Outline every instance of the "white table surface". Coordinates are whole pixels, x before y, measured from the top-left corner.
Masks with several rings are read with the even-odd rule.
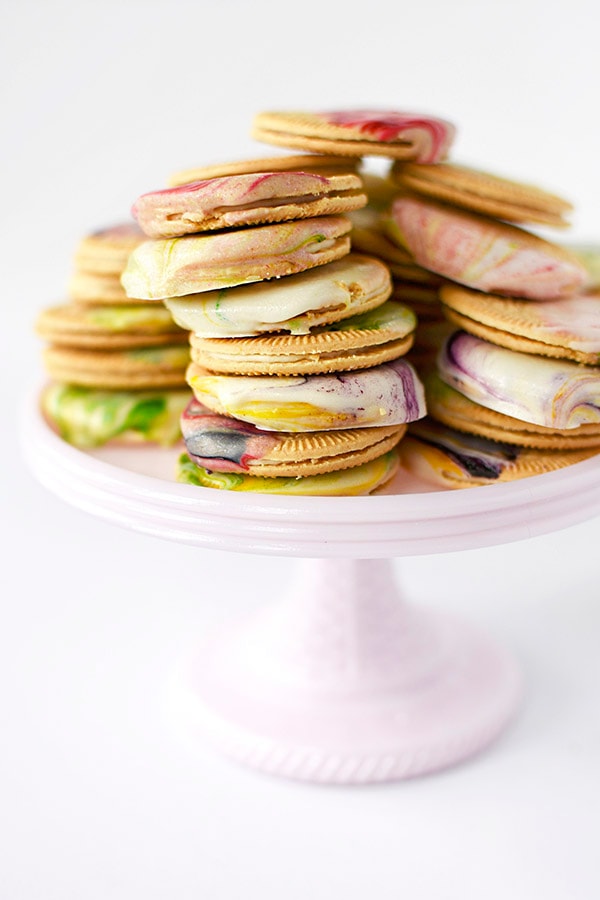
[[[35,314],[63,297],[75,244],[84,233],[124,217],[138,193],[160,187],[171,170],[223,158],[268,155],[246,137],[253,113],[266,108],[371,105],[428,109],[458,121],[462,158],[563,191],[578,205],[571,237],[600,240],[597,118],[589,118],[589,101],[599,86],[594,3],[575,0],[565,22],[548,2],[503,3],[499,18],[473,0],[453,7],[424,1],[417,12],[374,4],[357,16],[310,1],[291,13],[279,4],[114,2],[88,7],[41,1],[16,4],[2,36],[7,133],[2,145],[4,264],[2,397],[9,416],[2,445],[3,543],[0,644],[0,857],[0,896],[9,900],[167,900],[256,898],[485,900],[590,900],[600,893],[597,837],[600,824],[600,591],[598,584],[599,519],[531,540],[481,550],[397,560],[398,574],[412,602],[451,609],[486,629],[514,650],[524,673],[527,694],[515,724],[491,750],[464,766],[424,779],[374,788],[323,788],[279,781],[239,767],[183,737],[165,711],[165,687],[174,666],[211,628],[275,596],[290,576],[294,561],[197,549],[122,530],[69,507],[38,485],[23,464],[16,435],[18,408],[39,371],[40,342],[31,335]]]

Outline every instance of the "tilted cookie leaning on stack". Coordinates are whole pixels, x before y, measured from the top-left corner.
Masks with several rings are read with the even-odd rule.
[[[150,238],[132,254],[122,280],[128,294],[162,299],[180,325],[190,331],[192,359],[187,378],[196,398],[181,419],[188,455],[181,465],[180,479],[232,489],[309,494],[369,493],[390,479],[399,464],[394,450],[409,423],[425,416],[423,388],[413,368],[401,358],[410,348],[417,318],[403,305],[388,299],[393,289],[387,265],[365,254],[350,253],[348,213],[365,205],[367,199],[355,170],[362,144],[344,167],[337,156],[292,157],[234,163],[170,179],[176,187],[143,195],[134,203],[133,213]],[[387,142],[370,140],[369,148],[379,148]]]
[[[437,358],[437,369],[425,374],[429,417],[436,423],[416,426],[403,448],[403,464],[448,486],[459,487],[517,478],[558,468],[594,454],[600,446],[600,369],[576,364],[599,361],[600,344],[594,332],[600,327],[600,302],[584,295],[589,276],[579,257],[560,245],[543,239],[513,223],[538,223],[564,228],[570,204],[553,194],[475,170],[449,164],[433,168],[396,163],[389,176],[402,190],[392,203],[386,228],[391,239],[407,249],[419,263],[447,280],[440,290],[442,309],[454,331],[445,339]]]
[[[128,298],[120,284],[120,276],[130,252],[143,241],[144,235],[134,223],[123,223],[89,234],[81,240],[74,257],[74,271],[69,286],[69,302],[44,309],[36,321],[37,334],[47,343],[43,356],[44,366],[51,380],[42,394],[42,410],[49,421],[67,441],[81,447],[92,447],[112,442],[172,445],[181,439],[179,418],[191,394],[185,382],[185,372],[189,359],[187,333],[177,325],[162,304]]]

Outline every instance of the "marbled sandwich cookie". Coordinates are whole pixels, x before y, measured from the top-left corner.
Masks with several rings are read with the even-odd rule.
[[[512,350],[539,355],[570,360],[590,365],[598,365],[600,361],[600,296],[582,294],[563,300],[532,302],[476,292],[461,287],[447,286],[440,291],[440,297],[446,317],[460,328],[483,339]]]
[[[137,246],[145,240],[145,236],[143,232],[135,222],[125,222],[104,228],[86,236],[81,240],[75,251],[74,260],[76,270],[99,275],[106,275],[120,276],[130,254]]]
[[[354,467],[316,475],[300,477],[274,477],[254,476],[237,473],[224,473],[211,471],[196,465],[185,453],[178,459],[177,480],[182,483],[215,489],[297,496],[363,496],[375,493],[392,479],[399,467],[398,453],[395,449],[370,461]]]
[[[110,443],[137,444],[155,444],[163,446],[172,446],[181,440],[180,419],[191,395],[190,389],[104,390],[60,383],[51,383],[43,391],[41,397],[41,408],[47,420],[68,443],[83,448],[96,447]]]
[[[187,380],[197,400],[212,411],[251,423],[264,430],[287,432],[321,431],[378,426],[400,425],[422,418],[426,412],[423,387],[413,367],[402,359],[354,372],[298,376],[254,376],[214,374],[192,362],[188,368]]]
[[[165,298],[164,302],[176,323],[188,331],[205,338],[247,337],[276,332],[284,332],[296,335],[309,334],[313,328],[337,322],[378,307],[388,299],[392,291],[392,282],[388,268],[379,260],[350,252],[341,259],[300,273],[273,280],[177,297]]]
[[[405,425],[290,434],[286,433],[260,430],[254,425],[212,412],[193,399],[181,416],[181,430],[189,457],[197,465],[214,472],[232,472],[261,477],[303,477],[328,473],[361,465],[390,451],[405,433]]]
[[[270,225],[162,240],[147,240],[132,253],[122,276],[122,283],[128,295],[146,299],[160,299],[235,286],[289,275],[322,265],[345,256],[350,250],[350,221],[344,216],[323,216]]]
[[[289,375],[352,371],[378,365],[404,355],[412,346],[417,317],[408,307],[393,301],[388,301],[374,309],[333,324],[319,327],[304,335],[282,334],[243,338],[204,338],[192,333],[190,339],[192,361],[216,373],[257,375]]]
[[[289,171],[232,175],[202,180],[142,195],[133,205],[132,214],[146,235],[153,238],[171,238],[201,232],[279,222],[349,212],[363,207],[367,201],[360,177],[354,173],[344,172],[327,175],[305,172]]]
[[[530,449],[491,440],[453,430],[428,418],[411,426],[399,448],[400,461],[403,468],[420,478],[444,488],[459,489],[512,481],[557,470],[589,458],[597,453],[596,449],[562,451]]]
[[[96,350],[50,345],[43,353],[44,366],[49,376],[56,381],[68,384],[107,389],[140,389],[162,387],[182,387],[186,384],[185,374],[190,358],[189,347],[185,344],[169,345],[164,346],[131,348],[119,350]]]
[[[372,109],[309,112],[303,111],[268,111],[257,114],[253,120],[252,138],[274,145],[342,156],[377,156],[413,160],[424,163],[436,163],[445,158],[455,136],[455,126],[443,119],[418,113]]]
[[[168,310],[159,304],[117,305],[84,305],[71,303],[47,308],[37,317],[36,330],[41,338],[54,345],[107,350],[188,342],[188,333],[174,322]]]
[[[561,450],[568,451],[577,449],[600,448],[600,424],[584,424],[574,428],[562,429],[538,425],[524,421],[483,406],[467,397],[441,380],[435,372],[429,371],[423,376],[429,417],[453,429],[483,437],[498,442],[507,442],[515,446],[552,450]]]
[[[600,368],[518,352],[495,345],[462,331],[453,333],[441,349],[437,362],[440,378],[468,398],[481,405],[514,418],[549,428],[572,429],[585,424],[600,425]]]
[[[587,273],[579,259],[560,246],[544,240],[516,226],[420,197],[400,196],[394,201],[386,225],[389,237],[413,256],[417,264],[437,273],[446,279],[486,292],[538,300],[557,299],[575,294],[587,281]]]
[[[201,180],[233,175],[274,172],[310,172],[327,175],[343,172],[358,172],[361,160],[357,158],[342,157],[320,154],[306,154],[302,155],[286,155],[230,161],[206,166],[192,168],[172,174],[168,179],[168,186],[175,187]]]
[[[446,203],[496,218],[518,223],[542,224],[562,228],[569,227],[569,222],[564,217],[573,210],[572,204],[567,200],[532,185],[520,183],[469,167],[455,164],[443,163],[434,166],[399,162],[393,162],[390,172],[390,180],[400,188],[407,189]]]

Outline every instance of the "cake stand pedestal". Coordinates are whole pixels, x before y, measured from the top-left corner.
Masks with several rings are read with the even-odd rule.
[[[136,531],[207,548],[300,558],[283,597],[213,637],[181,669],[172,692],[174,708],[193,732],[196,728],[230,757],[272,775],[321,783],[354,784],[391,781],[435,771],[465,760],[489,745],[509,723],[520,697],[520,675],[511,655],[485,635],[442,611],[423,611],[403,599],[392,568],[391,558],[468,549],[522,539],[580,522],[600,511],[600,456],[562,470],[512,483],[462,491],[437,491],[401,472],[384,493],[369,497],[313,498],[231,493],[179,484],[172,480],[178,450],[105,448],[85,453],[64,443],[43,421],[34,397],[24,412],[22,430],[23,447],[32,471],[42,484],[78,508]]]

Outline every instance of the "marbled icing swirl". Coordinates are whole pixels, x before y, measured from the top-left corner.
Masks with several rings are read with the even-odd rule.
[[[296,273],[346,255],[350,248],[348,234],[351,228],[350,220],[341,216],[323,216],[313,218],[257,227],[170,239],[145,241],[130,255],[121,279],[127,295],[139,299],[162,299],[250,283]]]
[[[291,432],[313,431],[371,426],[404,424],[422,418],[426,412],[424,389],[413,367],[403,359],[360,371],[325,375],[291,376],[245,376],[211,375],[192,363],[188,369],[187,380],[200,403],[265,430]]]
[[[569,429],[585,424],[600,424],[600,369],[565,361],[558,361],[501,348],[461,331],[456,331],[445,343],[438,358],[438,373],[443,381],[476,403],[519,420],[550,428]]]
[[[316,116],[331,125],[357,132],[362,137],[368,140],[384,142],[398,142],[415,145],[415,161],[423,163],[434,163],[444,159],[455,136],[455,127],[448,121],[435,117],[408,112],[367,109],[347,110],[329,111],[316,114]]]
[[[406,196],[395,199],[386,225],[390,238],[409,250],[419,265],[449,279],[486,292],[531,299],[548,300],[572,295],[586,283],[587,272],[579,260],[563,248],[546,241],[516,227],[419,198]]]

